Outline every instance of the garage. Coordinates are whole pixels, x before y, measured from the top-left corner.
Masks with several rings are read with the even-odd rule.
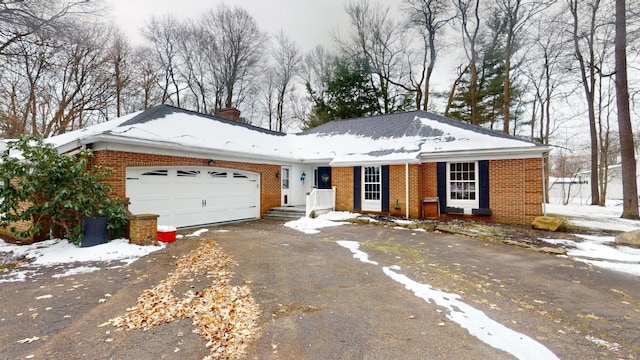
[[[129,210],[135,214],[159,214],[158,225],[165,225],[183,227],[259,218],[260,214],[260,174],[232,169],[208,167],[134,167],[126,169],[126,195],[130,200]]]

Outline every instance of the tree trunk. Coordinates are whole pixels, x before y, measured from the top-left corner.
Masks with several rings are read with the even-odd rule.
[[[503,134],[509,134],[510,128],[510,113],[511,91],[510,77],[511,65],[511,54],[513,38],[513,30],[510,29],[507,38],[505,61],[503,94],[504,98],[503,111]]]
[[[475,56],[473,56],[469,65],[470,71],[470,95],[471,117],[471,125],[478,125],[479,123],[477,107],[478,102],[477,95],[477,78],[478,78],[476,65],[476,61]]]
[[[590,132],[591,162],[590,191],[591,189],[591,205],[600,205],[599,195],[598,174],[599,169],[598,164],[598,139],[596,126],[595,105],[595,100],[594,96],[595,92],[595,57],[594,53],[595,23],[596,13],[599,6],[599,0],[592,7],[592,11],[590,21],[590,31],[587,35],[589,38],[589,62],[585,61],[579,43],[580,34],[578,28],[578,0],[572,0],[570,3],[570,10],[574,21],[572,32],[575,54],[579,64],[582,83],[585,94],[588,110],[589,128]]]
[[[620,140],[623,190],[623,209],[622,218],[631,219],[639,219],[636,173],[636,166],[634,150],[634,141],[630,117],[626,55],[626,27],[625,0],[616,0],[615,25],[615,44],[616,92],[618,115],[618,123]]]

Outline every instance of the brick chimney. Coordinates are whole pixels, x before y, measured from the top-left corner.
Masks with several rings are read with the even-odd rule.
[[[217,113],[217,116],[221,118],[233,121],[240,121],[240,112],[238,109],[234,108],[222,108],[224,109],[220,109]]]

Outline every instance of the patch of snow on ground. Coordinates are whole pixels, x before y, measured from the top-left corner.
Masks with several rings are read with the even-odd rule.
[[[198,237],[203,233],[208,232],[209,230],[205,228],[201,229],[200,229],[192,233],[186,235],[186,237]]]
[[[79,247],[64,240],[55,239],[36,243],[28,246],[20,246],[13,252],[24,251],[26,256],[31,259],[36,259],[29,264],[32,266],[43,266],[79,262],[102,261],[119,261],[124,262],[128,265],[141,257],[158,250],[164,248],[164,245],[158,246],[141,246],[132,244],[126,239],[118,239],[112,240],[104,244],[88,247]]]
[[[575,260],[590,264],[595,266],[628,273],[634,275],[640,276],[640,249],[623,246],[615,246],[614,237],[605,236],[579,235],[583,240],[578,242],[564,239],[551,239],[541,238],[542,241],[557,245],[563,246],[567,251],[567,256],[573,257]]]
[[[315,234],[320,233],[319,229],[326,227],[338,226],[344,224],[343,220],[354,218],[360,216],[358,214],[347,212],[340,212],[335,211],[320,215],[315,218],[303,217],[297,220],[290,221],[285,223],[284,226],[300,231],[306,234]]]
[[[19,245],[9,244],[0,240],[0,252],[11,253],[15,256],[25,256],[30,262],[5,273],[0,273],[0,283],[5,282],[25,281],[38,274],[37,269],[50,266],[72,264],[72,268],[67,268],[64,273],[52,275],[56,277],[61,277],[90,272],[99,271],[99,267],[81,265],[87,262],[119,262],[128,265],[140,258],[163,248],[167,245],[162,243],[158,246],[141,246],[132,244],[126,239],[118,239],[112,240],[107,243],[89,247],[80,247],[70,243],[66,240],[54,239],[35,243],[30,245]],[[113,268],[118,266],[108,265]]]
[[[82,266],[70,269],[63,273],[59,274],[52,275],[53,278],[59,278],[71,276],[78,274],[85,273],[91,273],[97,271],[101,270],[100,269],[99,267],[91,267]]]
[[[617,343],[611,343],[596,337],[589,335],[588,334],[585,338],[599,346],[605,347],[606,348],[611,351],[615,352],[619,350],[619,344]]]
[[[461,297],[456,294],[439,291],[427,284],[419,283],[393,270],[401,270],[398,266],[382,267],[383,272],[392,279],[402,284],[416,296],[428,303],[433,301],[436,305],[446,308],[449,312],[447,318],[456,323],[478,339],[493,347],[507,352],[519,359],[558,359],[556,355],[545,346],[524,334],[515,331],[491,319],[483,312],[461,301]],[[337,244],[348,249],[354,254],[354,258],[359,258],[362,262],[371,263],[377,265],[377,262],[370,261],[367,254],[359,249],[359,243],[354,241],[338,241]]]
[[[348,249],[353,253],[353,257],[365,263],[369,263],[374,265],[378,265],[378,262],[372,261],[368,259],[368,254],[358,249],[360,245],[357,241],[352,241],[340,240],[342,241],[337,241],[338,245],[342,246]]]
[[[551,204],[545,204],[547,214],[557,214],[567,217],[566,221],[570,224],[593,229],[620,231],[631,231],[640,229],[640,221],[621,219],[622,207],[618,205],[600,206],[571,204],[567,205]]]
[[[399,225],[409,225],[414,223],[414,221],[409,220],[395,219],[394,222]]]

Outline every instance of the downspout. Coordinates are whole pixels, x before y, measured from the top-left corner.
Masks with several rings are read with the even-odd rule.
[[[546,184],[545,165],[545,153],[543,153],[541,158],[542,166],[542,193],[543,197],[542,202],[543,212],[543,216],[547,216],[546,209],[546,197],[547,199],[546,193],[546,189],[545,182]]]
[[[405,204],[406,218],[409,219],[409,165],[408,161],[405,165]]]

